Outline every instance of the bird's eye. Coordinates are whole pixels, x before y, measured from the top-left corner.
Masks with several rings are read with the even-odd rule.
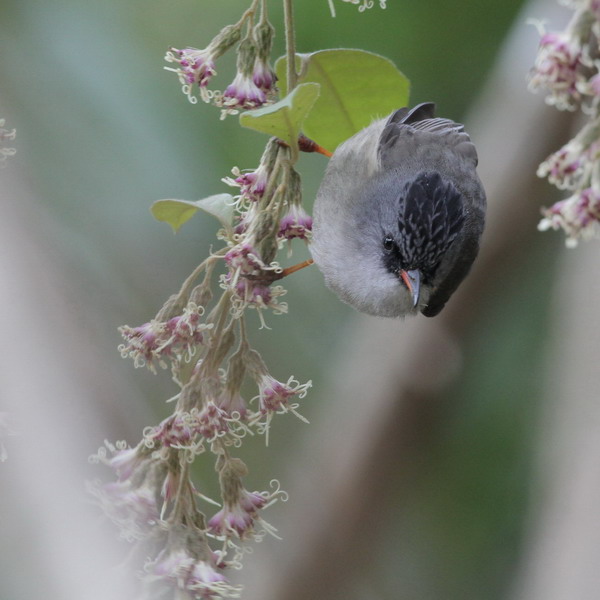
[[[394,241],[391,237],[387,236],[386,236],[383,241],[383,246],[385,251],[388,252],[392,252],[396,246],[395,242]]]

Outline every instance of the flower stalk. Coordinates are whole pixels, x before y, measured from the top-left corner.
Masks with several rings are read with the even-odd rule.
[[[297,75],[295,63],[295,58],[296,54],[295,43],[294,17],[293,10],[293,0],[284,0],[284,9],[285,29],[286,45],[287,67],[287,91],[288,93],[296,87],[297,83]]]

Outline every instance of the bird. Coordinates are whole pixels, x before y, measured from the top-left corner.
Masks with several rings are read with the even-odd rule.
[[[486,194],[476,171],[478,160],[476,149],[463,125],[446,118],[435,117],[435,103],[425,102],[411,108],[400,108],[387,117],[375,121],[339,145],[331,157],[316,196],[313,213],[313,229],[310,250],[314,262],[324,275],[326,285],[345,302],[360,311],[371,315],[394,318],[421,313],[431,318],[441,311],[469,271],[478,253],[485,220]]]

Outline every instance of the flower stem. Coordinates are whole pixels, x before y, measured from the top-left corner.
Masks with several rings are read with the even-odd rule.
[[[188,499],[189,491],[189,462],[186,457],[187,449],[179,452],[179,464],[180,468],[178,485],[174,501],[174,505],[169,520],[172,522],[182,521],[182,517],[185,513],[184,501]]]
[[[259,0],[253,0],[251,6],[245,11],[236,25],[236,26],[241,27],[248,19],[252,20],[253,19],[259,4]]]
[[[295,35],[293,11],[293,0],[284,0],[285,37],[286,41],[287,69],[287,93],[289,94],[291,90],[293,90],[297,83],[297,74],[295,64]]]
[[[261,17],[260,22],[263,23],[268,21],[267,2],[266,0],[262,0],[261,5]]]

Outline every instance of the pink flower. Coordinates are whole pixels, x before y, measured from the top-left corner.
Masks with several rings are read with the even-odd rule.
[[[240,215],[236,216],[236,223],[234,227],[234,233],[240,236],[246,232],[254,217],[252,212],[253,211],[249,210]]]
[[[130,478],[136,471],[146,469],[148,465],[148,456],[150,451],[141,442],[137,447],[133,448],[129,447],[124,441],[119,441],[114,444],[106,440],[104,446],[100,447],[97,453],[90,457],[89,461],[94,464],[101,463],[115,470],[115,472],[119,481],[124,481]]]
[[[600,120],[596,119],[585,125],[579,133],[559,150],[547,158],[539,167],[537,173],[541,177],[548,177],[549,182],[555,185],[560,189],[573,189],[587,187],[594,165],[600,157]]]
[[[187,592],[190,596],[185,596],[196,600],[215,600],[223,598],[234,598],[239,597],[240,588],[230,584],[218,568],[213,560],[208,561],[195,558],[185,549],[178,549],[161,552],[154,563],[147,567],[154,581],[163,581],[175,586],[180,590]]]
[[[257,215],[257,203],[263,196],[267,187],[268,180],[270,172],[265,165],[261,164],[257,169],[253,171],[241,172],[239,168],[235,167],[231,170],[234,177],[228,177],[222,178],[222,181],[228,185],[239,189],[239,194],[235,197],[235,201],[234,205],[239,212],[234,230],[236,234],[240,235],[246,232],[249,226]]]
[[[195,561],[185,550],[181,549],[180,550],[168,552],[164,551],[160,553],[152,567],[152,572],[156,575],[175,582],[185,581]]]
[[[583,146],[574,139],[546,159],[539,167],[537,173],[538,177],[548,177],[549,182],[561,189],[572,188],[576,186],[582,175],[586,157]]]
[[[119,350],[123,358],[132,357],[136,367],[147,366],[152,372],[156,372],[156,366],[167,368],[169,362],[182,360],[189,360],[195,353],[198,346],[204,342],[203,331],[211,328],[213,324],[207,325],[200,322],[204,309],[193,303],[189,303],[184,310],[183,314],[172,318],[165,322],[153,320],[138,327],[122,326],[119,330],[126,343],[120,345]]]
[[[227,591],[234,591],[233,587],[229,585],[225,576],[221,573],[211,564],[205,561],[198,560],[194,563],[186,581],[186,588],[193,593],[193,597],[205,599],[220,598],[231,596],[230,594],[226,595]]]
[[[245,400],[240,393],[239,390],[233,391],[226,388],[219,398],[218,403],[218,407],[226,414],[229,419],[234,419],[236,418],[244,420],[248,411]]]
[[[294,397],[304,398],[309,388],[312,384],[310,381],[302,385],[291,376],[286,383],[282,383],[268,374],[264,374],[260,377],[259,384],[259,390],[258,401],[259,411],[263,414],[269,413],[286,412],[294,407],[289,404],[289,400]]]
[[[164,420],[157,426],[147,428],[144,432],[144,437],[147,443],[150,447],[154,447],[157,442],[161,445],[167,447],[184,447],[188,446],[192,443],[196,433],[194,421],[189,413],[177,412]]]
[[[196,428],[197,432],[205,438],[209,443],[217,438],[229,433],[228,416],[225,410],[221,409],[214,401],[209,400],[198,414]]]
[[[250,420],[252,425],[256,425],[258,434],[265,434],[267,446],[269,441],[269,434],[271,422],[275,414],[291,413],[304,422],[308,423],[307,419],[297,412],[298,403],[290,401],[295,397],[304,398],[312,384],[311,381],[301,385],[292,377],[285,383],[280,382],[265,372],[258,375],[259,395],[255,398],[258,402],[258,410]]]
[[[264,91],[268,98],[276,93],[275,83],[276,85],[277,78],[274,72],[268,63],[259,57],[256,58],[252,75],[252,80],[257,87]]]
[[[551,208],[542,210],[544,217],[537,227],[543,231],[551,228],[555,230],[562,228],[567,235],[567,246],[572,247],[576,246],[579,238],[587,239],[596,236],[600,233],[600,190],[592,186],[577,192],[569,198],[556,203]]]
[[[207,86],[212,76],[216,74],[213,52],[207,48],[202,50],[188,47],[182,50],[172,48],[166,54],[165,59],[167,62],[179,64],[178,68],[164,68],[177,73],[182,86],[182,90],[187,96],[190,102],[196,103],[197,99],[194,93],[194,89],[197,85],[201,97],[205,102],[209,102],[211,98],[207,91]]]
[[[251,170],[241,171],[237,166],[232,169],[233,177],[227,177],[222,179],[223,182],[232,187],[236,187],[240,189],[240,194],[237,198],[236,207],[241,211],[246,211],[243,217],[244,221],[248,220],[254,215],[250,213],[256,202],[263,197],[267,187],[269,179],[276,161],[280,146],[277,141],[271,140],[267,145],[258,166],[255,170]]]
[[[224,258],[226,263],[230,268],[232,272],[236,274],[235,279],[240,275],[248,275],[257,276],[262,273],[264,266],[260,258],[256,249],[246,242],[235,246],[227,252]]]
[[[578,39],[568,32],[562,33],[547,33],[542,36],[535,64],[532,70],[530,82],[530,89],[535,90],[546,87],[551,93],[546,99],[547,103],[554,105],[560,110],[574,110],[581,99],[580,87],[586,83],[586,78],[581,71],[581,67],[586,65],[588,61],[583,54],[581,44]]]
[[[592,14],[594,18],[596,21],[600,21],[600,0],[593,0],[589,1],[588,9]]]
[[[236,294],[243,300],[245,304],[251,304],[258,307],[263,308],[269,307],[273,298],[271,287],[242,277],[237,283],[235,287]]]
[[[90,485],[89,490],[96,498],[106,515],[119,527],[122,537],[128,540],[142,539],[146,537],[153,531],[160,519],[159,511],[155,489],[147,483],[143,483],[137,486],[132,484],[131,480],[126,480],[100,485],[96,484]]]
[[[596,97],[600,97],[600,74],[598,73],[589,79],[588,86],[588,93]]]
[[[286,313],[288,309],[287,303],[279,301],[279,298],[287,293],[285,289],[280,285],[271,285],[260,281],[260,279],[253,279],[242,276],[238,278],[234,286],[231,287],[231,283],[232,279],[231,274],[226,274],[222,280],[224,285],[232,289],[235,295],[233,299],[234,310],[236,314],[241,314],[247,308],[254,308],[258,310],[261,321],[262,327],[266,327],[262,314],[263,310],[270,309],[277,315]]]
[[[271,53],[274,34],[274,30],[271,24],[266,19],[262,19],[257,25],[254,30],[257,53],[253,68],[252,77],[254,83],[270,97],[276,94],[276,90],[275,86],[277,78],[269,63],[269,58]]]
[[[115,469],[119,481],[127,480],[140,465],[145,458],[139,450],[138,448],[129,448],[121,450],[117,450],[111,458],[106,461],[107,465]]]
[[[249,198],[256,200],[260,199],[263,195],[265,191],[268,179],[268,174],[265,168],[259,167],[256,171],[244,173],[235,179],[235,181],[239,186],[242,194]]]
[[[267,96],[263,90],[255,84],[251,75],[238,71],[232,83],[226,89],[219,103],[224,109],[222,115],[222,119],[228,114],[236,114],[241,110],[247,110],[257,108],[267,103]]]
[[[88,483],[89,492],[94,496],[104,512],[121,530],[121,536],[128,540],[143,539],[153,531],[160,519],[159,502],[160,483],[166,475],[166,469],[162,463],[151,458],[151,451],[142,444],[135,448],[126,448],[121,441],[114,445],[105,441],[106,446],[99,449],[97,455],[90,457],[90,462],[101,462],[116,470],[118,481],[103,484],[99,482]]]
[[[236,503],[233,504],[225,503],[224,508],[217,512],[208,522],[209,531],[217,535],[229,537],[234,532],[241,540],[254,532],[254,524],[258,516],[258,511],[263,508],[268,503],[268,498],[257,492],[250,493],[243,488]]]
[[[290,240],[294,238],[298,238],[306,240],[311,236],[313,220],[300,205],[293,204],[289,209],[286,215],[283,216],[280,222],[278,236],[284,239]]]
[[[238,187],[240,190],[240,194],[243,198],[253,202],[259,200],[264,194],[268,182],[269,170],[265,164],[261,163],[256,170],[243,172],[239,168],[235,167],[231,170],[235,178],[227,177],[222,179],[226,184],[232,187]]]

